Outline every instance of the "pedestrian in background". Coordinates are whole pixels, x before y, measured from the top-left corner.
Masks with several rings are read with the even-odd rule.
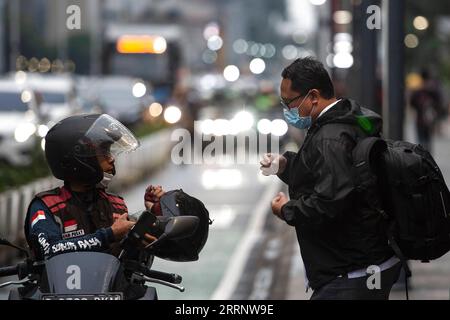
[[[418,141],[422,146],[430,152],[432,152],[432,136],[439,120],[443,115],[442,99],[436,81],[431,78],[429,71],[424,69],[421,73],[421,75],[423,82],[421,87],[413,92],[410,99],[410,104],[416,113],[416,129]]]

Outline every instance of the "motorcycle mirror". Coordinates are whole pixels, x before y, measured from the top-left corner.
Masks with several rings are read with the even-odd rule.
[[[156,240],[150,244],[146,246],[146,249],[151,249],[163,242],[167,239],[173,239],[171,240],[187,237],[194,233],[198,226],[199,222],[199,218],[195,216],[176,216],[178,217],[173,217],[167,220],[164,230],[164,233]]]
[[[174,217],[169,220],[165,228],[165,232],[167,239],[174,239],[188,237],[194,233],[198,226],[199,222],[199,218],[195,216],[177,216],[179,217]]]

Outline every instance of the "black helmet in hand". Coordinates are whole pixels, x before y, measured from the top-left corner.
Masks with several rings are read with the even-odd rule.
[[[157,247],[155,255],[166,260],[179,261],[193,261],[198,260],[199,254],[203,248],[207,240],[211,221],[209,217],[209,213],[204,204],[198,199],[189,195],[180,189],[166,192],[160,199],[161,210],[162,216],[167,218],[179,216],[195,216],[199,218],[199,224],[195,231],[189,236],[177,239],[166,240]]]
[[[91,114],[89,115],[78,115],[69,117],[62,120],[56,124],[50,129],[45,138],[45,154],[47,162],[54,176],[59,179],[66,181],[75,181],[88,184],[95,184],[101,181],[103,177],[103,171],[101,168],[97,157],[103,155],[109,155],[116,156],[122,152],[129,152],[134,150],[139,146],[139,142],[129,130],[117,120],[106,114]]]

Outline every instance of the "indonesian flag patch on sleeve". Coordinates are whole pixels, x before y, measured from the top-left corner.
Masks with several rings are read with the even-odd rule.
[[[46,220],[45,213],[43,210],[39,210],[32,216],[31,221],[31,228],[40,220]]]
[[[73,231],[77,229],[77,224],[75,219],[73,219],[64,222],[64,232],[68,232]]]

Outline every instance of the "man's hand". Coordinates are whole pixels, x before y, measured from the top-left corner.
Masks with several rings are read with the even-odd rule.
[[[146,233],[145,232],[144,237],[146,239],[142,240],[142,243],[144,247],[145,247],[152,243],[153,242],[157,240],[158,239],[154,236],[150,234]]]
[[[146,190],[144,197],[144,204],[147,210],[150,210],[157,201],[158,203],[160,199],[165,193],[161,186],[157,186],[149,185]]]
[[[279,192],[277,196],[272,200],[271,205],[273,214],[277,216],[279,218],[283,220],[282,216],[281,215],[281,209],[285,203],[286,204],[288,202],[288,198],[287,197],[283,192]]]
[[[124,213],[117,219],[116,219],[111,227],[116,241],[121,240],[128,232],[135,223],[136,222],[128,221],[127,219],[129,214],[125,213]]]
[[[283,173],[286,167],[287,161],[287,159],[283,156],[278,154],[268,153],[264,154],[263,158],[260,162],[261,165],[260,170],[261,170],[263,175],[267,176],[279,174]]]

